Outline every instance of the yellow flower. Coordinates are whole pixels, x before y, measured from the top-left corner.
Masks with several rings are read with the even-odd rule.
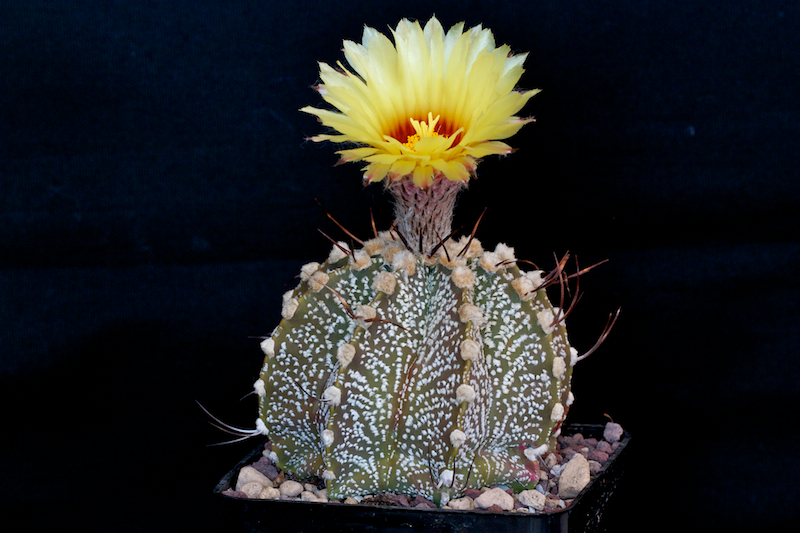
[[[324,125],[336,130],[338,134],[314,136],[312,140],[356,144],[360,147],[339,151],[341,162],[366,161],[364,180],[375,182],[388,178],[393,181],[410,175],[417,187],[428,187],[438,176],[454,181],[467,181],[474,173],[479,159],[488,155],[507,155],[512,148],[499,140],[513,135],[531,119],[514,116],[538,90],[519,92],[513,89],[524,71],[522,66],[527,54],[512,55],[507,44],[496,48],[492,32],[479,26],[466,31],[462,22],[446,32],[434,16],[421,28],[419,23],[403,19],[393,31],[394,44],[384,35],[366,26],[361,44],[344,40],[344,53],[352,72],[338,62],[339,70],[320,62],[321,83],[317,89],[325,100],[340,112],[307,106],[301,110],[316,115]]]

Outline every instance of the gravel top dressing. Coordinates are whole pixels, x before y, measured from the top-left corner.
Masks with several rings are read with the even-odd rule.
[[[560,511],[569,507],[575,497],[597,476],[601,469],[622,443],[623,430],[619,424],[609,422],[605,427],[601,439],[591,437],[586,438],[580,433],[558,436],[556,449],[538,458],[540,480],[535,489],[515,493],[510,487],[504,486],[467,489],[461,497],[448,501],[442,509],[501,511],[527,513],[544,513]],[[291,473],[281,471],[270,459],[271,443],[266,441],[262,457],[239,470],[234,488],[228,488],[220,493],[226,496],[237,498],[272,500],[290,500],[311,502],[390,506],[412,508],[437,508],[433,502],[421,496],[409,496],[401,494],[383,493],[361,497],[348,497],[342,500],[329,500],[322,479],[300,480],[294,478]]]

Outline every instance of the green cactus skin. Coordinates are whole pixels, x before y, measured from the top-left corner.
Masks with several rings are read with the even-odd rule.
[[[278,466],[300,478],[315,476],[325,479],[331,499],[385,492],[422,495],[442,505],[467,489],[507,483],[518,489],[533,487],[539,479],[536,455],[551,446],[571,402],[570,381],[576,353],[569,345],[560,310],[552,306],[541,286],[541,271],[525,273],[516,266],[511,248],[499,244],[494,252],[484,252],[477,240],[448,243],[433,259],[408,252],[393,234],[383,233],[352,253],[334,247],[326,263],[304,265],[299,285],[284,295],[283,320],[262,346],[267,358],[255,387],[260,397],[259,416],[272,443]]]

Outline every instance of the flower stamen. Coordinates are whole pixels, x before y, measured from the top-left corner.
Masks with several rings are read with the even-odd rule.
[[[435,129],[440,117],[438,114],[434,119],[431,112],[428,112],[428,121],[418,121],[413,118],[409,119],[411,124],[414,129],[415,133],[407,136],[407,142],[402,144],[411,151],[415,151],[415,143],[424,137],[438,137],[439,133]]]

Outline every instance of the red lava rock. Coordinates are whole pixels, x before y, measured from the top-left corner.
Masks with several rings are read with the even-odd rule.
[[[596,448],[597,451],[600,451],[609,454],[613,453],[613,449],[611,445],[607,442],[603,440],[598,443],[598,444]]]
[[[431,501],[427,499],[420,495],[416,495],[412,501],[410,502],[410,506],[417,507],[421,504],[429,508],[437,508],[435,504]]]
[[[583,445],[592,448],[596,448],[598,444],[598,440],[595,438],[585,438],[583,441]]]
[[[465,496],[468,496],[474,500],[482,494],[482,491],[478,489],[474,489],[470,488],[465,491]]]
[[[572,440],[574,444],[582,444],[584,440],[584,436],[580,433],[576,433],[572,436]]]
[[[575,450],[571,448],[565,450],[563,457],[564,458],[564,462],[569,462],[575,455],[579,453]]]
[[[397,494],[387,493],[388,497],[395,501],[403,507],[410,507],[411,505],[408,499],[405,495],[401,494]]]
[[[600,451],[596,450],[588,454],[588,459],[596,461],[601,464],[605,464],[608,460],[609,456],[607,453]]]
[[[237,491],[229,488],[221,492],[223,494],[230,497],[241,498],[248,498],[247,494],[241,491]]]
[[[623,434],[623,428],[619,424],[612,422],[608,422],[604,429],[603,436],[605,440],[612,444],[612,445],[620,440]]]
[[[251,464],[251,466],[266,476],[272,481],[276,479],[279,474],[279,471],[271,461],[265,457],[261,457],[257,462]]]
[[[486,511],[493,512],[505,512],[503,508],[496,504],[493,504],[493,505],[487,508]]]

